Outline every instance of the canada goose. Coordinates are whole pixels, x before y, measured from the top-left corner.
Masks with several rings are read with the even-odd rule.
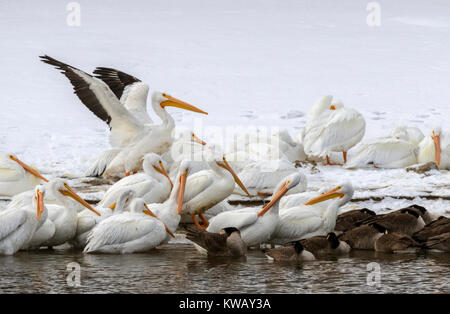
[[[300,241],[296,241],[293,245],[271,249],[266,252],[266,255],[269,260],[282,261],[310,261],[315,260],[314,255],[310,252],[305,250],[303,246]]]
[[[387,229],[381,225],[376,223],[372,223],[367,225],[362,225],[347,231],[339,237],[339,240],[344,241],[353,249],[369,250],[373,250],[375,241],[385,233]]]
[[[450,232],[448,232],[429,238],[425,244],[426,249],[438,250],[439,251],[450,252]]]
[[[326,254],[333,254],[337,255],[344,254],[350,252],[351,248],[347,243],[338,239],[335,233],[331,232],[326,236],[317,236],[302,240],[301,239],[301,243],[305,249],[315,255]]]
[[[416,241],[421,242],[426,242],[429,238],[440,235],[444,233],[450,232],[450,218],[444,217],[445,216],[440,216],[439,218],[427,224],[424,228],[417,232],[413,234],[413,237]]]
[[[339,234],[345,232],[358,226],[358,223],[372,217],[376,216],[376,213],[366,208],[362,208],[364,209],[353,210],[343,213],[338,216],[336,221],[335,232]]]
[[[247,251],[247,246],[241,237],[240,232],[237,228],[232,227],[224,228],[218,233],[211,233],[193,226],[185,226],[186,232],[187,230],[186,238],[195,243],[205,250],[206,250],[208,255],[213,256],[223,256],[238,257],[245,256]]]
[[[421,216],[425,223],[426,224],[427,224],[434,220],[434,218],[432,214],[425,208],[422,206],[415,204],[404,209],[409,209],[415,211]]]
[[[425,225],[425,223],[416,210],[407,208],[399,210],[387,214],[379,215],[368,219],[362,222],[363,224],[374,223],[374,222],[384,227],[390,231],[388,232],[397,232],[406,234],[411,236],[414,233],[422,229]]]
[[[394,232],[387,232],[376,240],[374,245],[375,251],[379,252],[394,253],[401,253],[415,251],[421,246],[413,239],[408,235],[402,233]]]

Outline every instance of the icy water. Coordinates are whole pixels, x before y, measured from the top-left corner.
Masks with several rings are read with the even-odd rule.
[[[7,293],[437,293],[450,291],[450,253],[382,254],[369,251],[355,251],[347,256],[339,258],[328,258],[302,264],[282,264],[270,262],[260,250],[251,250],[246,258],[237,260],[220,258],[209,258],[198,253],[190,244],[169,244],[145,254],[115,255],[92,255],[73,250],[43,250],[35,252],[20,252],[13,256],[0,257],[0,293]],[[73,279],[67,265],[72,262],[78,263],[81,267],[80,278],[81,287],[70,287],[66,278]],[[368,285],[377,279],[376,271],[378,267],[373,262],[378,263],[380,268],[380,285]]]

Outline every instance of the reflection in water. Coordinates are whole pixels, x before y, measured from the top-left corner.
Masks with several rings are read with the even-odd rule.
[[[163,246],[146,254],[115,255],[87,254],[73,250],[65,250],[26,252],[20,252],[13,256],[0,257],[0,292],[5,293],[113,293],[301,293],[387,293],[406,293],[419,292],[424,293],[450,291],[450,253],[387,254],[368,251],[353,251],[348,256],[324,258],[303,264],[279,263],[269,262],[263,253],[257,250],[250,250],[247,257],[238,259],[226,258],[213,258],[200,255],[192,245],[176,243]],[[69,287],[65,281],[68,274],[66,267],[69,262],[79,263],[81,267],[81,287]],[[373,262],[379,263],[381,272],[381,283],[380,287],[367,285],[367,264]]]

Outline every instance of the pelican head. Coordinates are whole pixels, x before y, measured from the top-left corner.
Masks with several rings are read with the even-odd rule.
[[[13,154],[8,154],[9,159],[13,160],[15,162],[20,165],[23,169],[36,177],[46,182],[48,182],[48,180],[40,174],[37,170],[26,164],[19,159]]]
[[[271,200],[258,214],[258,216],[262,216],[280,200],[289,190],[297,186],[303,180],[305,176],[302,174],[298,172],[290,175],[285,178],[279,182],[275,189]]]
[[[101,216],[102,215],[98,212],[89,204],[83,199],[71,188],[70,187],[67,182],[61,179],[56,179],[51,181],[47,184],[49,188],[52,192],[57,198],[61,199],[60,195],[65,197],[69,197],[71,198],[80,204],[93,212],[99,216]]]
[[[345,183],[340,184],[334,188],[326,192],[325,192],[314,198],[305,203],[305,205],[311,205],[315,204],[332,199],[336,198],[338,199],[340,204],[344,204],[348,202],[352,197],[354,192],[354,189],[351,183],[347,182],[343,182]]]
[[[134,190],[130,188],[123,188],[118,198],[117,197],[117,202],[115,202],[110,206],[108,207],[112,210],[114,210],[117,212],[122,212],[124,209],[130,202],[134,198],[136,194]],[[130,206],[131,208],[131,203]]]
[[[173,188],[173,184],[166,170],[165,163],[159,155],[154,153],[149,153],[144,156],[143,165],[143,169],[145,173],[151,174],[154,170],[163,175],[168,179],[171,185]]]
[[[339,100],[338,100],[334,102],[330,105],[329,110],[336,110],[340,109],[344,107],[343,102]]]
[[[143,213],[162,222],[164,226],[166,231],[171,237],[175,238],[175,236],[172,231],[168,228],[166,224],[163,222],[151,211],[142,198],[134,198],[130,206],[131,207],[131,211],[135,213]]]
[[[224,156],[220,157],[214,159],[215,163],[220,167],[230,172],[233,177],[235,181],[247,195],[251,198],[252,196],[247,189],[233,169],[231,167]]]
[[[207,115],[208,113],[196,107],[176,98],[169,95],[165,93],[155,91],[155,92],[152,93],[152,103],[156,105],[158,105],[163,109],[168,106],[171,106],[199,113],[205,114]]]
[[[39,222],[45,209],[44,203],[44,199],[46,190],[44,185],[37,185],[35,188],[35,195],[34,199],[36,204],[37,214],[37,218]]]

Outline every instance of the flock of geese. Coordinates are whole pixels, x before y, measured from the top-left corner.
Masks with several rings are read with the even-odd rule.
[[[286,130],[255,141],[251,134],[245,137],[240,149],[224,152],[215,144],[208,144],[191,132],[174,137],[175,123],[167,108],[174,107],[206,115],[205,111],[165,93],[153,92],[151,96],[152,109],[161,120],[160,124],[154,123],[146,111],[149,86],[133,76],[111,68],[97,67],[92,75],[48,56],[40,56],[42,61],[57,68],[71,83],[82,104],[110,126],[110,143],[114,148],[103,152],[86,171],[86,176],[100,176],[117,180],[105,193],[103,199],[94,207],[84,200],[61,178],[47,179],[37,170],[10,153],[0,153],[0,195],[12,198],[6,207],[0,210],[0,255],[12,255],[19,251],[54,247],[67,243],[88,253],[96,252],[118,254],[148,251],[175,238],[176,231],[182,229],[199,252],[214,256],[245,256],[248,248],[267,244],[274,247],[264,251],[271,260],[311,260],[322,254],[347,254],[352,248],[388,252],[400,252],[422,248],[450,251],[450,218],[440,217],[436,219],[424,208],[417,205],[378,215],[368,209],[355,210],[339,214],[340,208],[351,200],[354,192],[352,183],[343,182],[331,188],[324,188],[317,192],[307,191],[307,177],[294,165],[294,161],[321,160],[328,165],[341,165],[347,168],[365,167],[386,168],[404,167],[418,163],[435,162],[440,169],[450,167],[450,150],[449,135],[436,128],[427,136],[414,127],[397,127],[387,136],[360,144],[365,132],[365,121],[361,114],[329,96],[320,98],[309,112],[305,127],[294,140]],[[248,197],[271,197],[263,208],[249,207],[235,209],[226,202],[232,193]],[[189,147],[180,152],[179,147]]]

